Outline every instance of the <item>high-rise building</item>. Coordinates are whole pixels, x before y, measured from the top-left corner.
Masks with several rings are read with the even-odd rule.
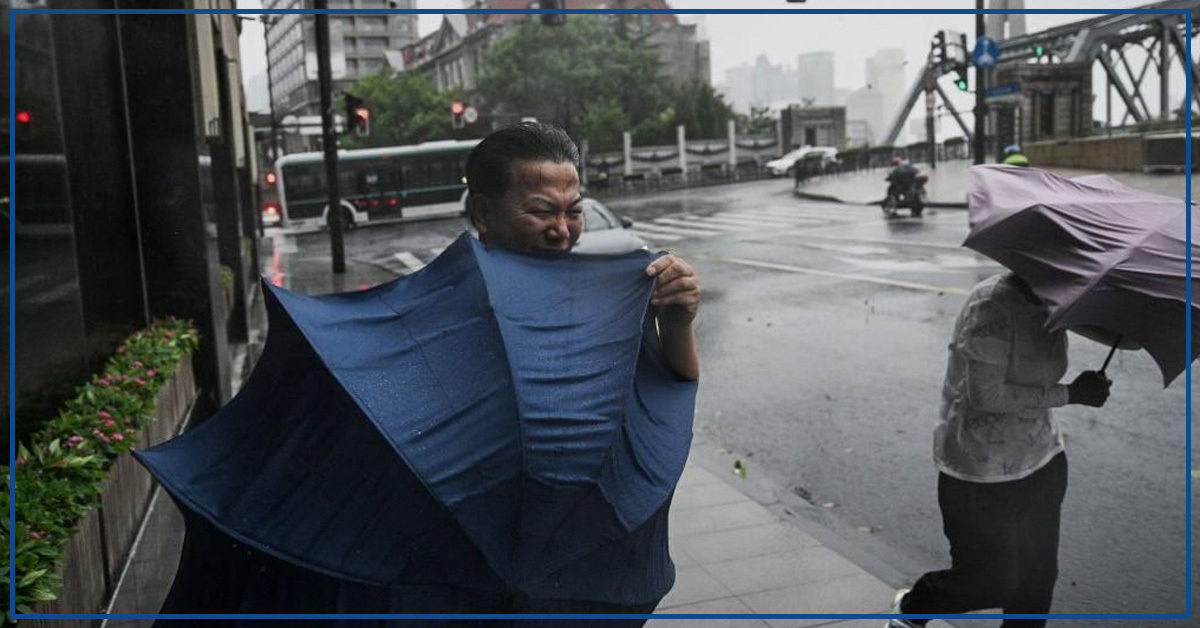
[[[401,50],[418,39],[417,14],[368,15],[364,14],[331,15],[329,20],[331,65],[334,93],[347,89],[359,79],[387,68],[403,70]],[[268,15],[266,27],[267,55],[271,96],[277,118],[319,114],[319,97],[314,16],[301,14]],[[330,10],[347,9],[415,9],[415,0],[328,0]],[[264,0],[264,9],[313,9],[314,0]],[[289,150],[310,149],[299,135],[287,138]]]
[[[892,48],[879,50],[866,61],[867,88],[873,95],[871,99],[873,111],[868,119],[876,141],[885,139],[895,116],[899,110],[908,86],[905,70],[905,54],[903,49]],[[903,143],[904,129],[901,129],[897,144]]]
[[[988,9],[1005,11],[1005,13],[987,14],[985,27],[987,35],[997,41],[1001,41],[1026,34],[1025,5],[1025,0],[989,0]]]
[[[797,87],[793,72],[781,66],[772,65],[766,55],[759,55],[756,59],[754,65],[745,64],[726,70],[726,79],[725,84],[730,101],[735,110],[746,113],[753,107],[775,107],[780,108],[797,100]]]
[[[797,98],[802,101],[811,99],[811,104],[817,106],[829,106],[837,104],[834,80],[834,53],[829,51],[821,51],[799,55],[795,72],[795,76],[797,87]]]

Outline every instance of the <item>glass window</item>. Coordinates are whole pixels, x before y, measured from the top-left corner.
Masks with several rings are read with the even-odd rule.
[[[384,61],[381,59],[363,59],[359,61],[360,74],[371,74],[382,70],[384,66]]]
[[[361,31],[382,31],[387,30],[387,16],[358,16],[358,29]]]
[[[358,50],[362,52],[381,52],[387,50],[389,39],[385,37],[363,37],[358,40],[359,46]]]
[[[593,231],[611,229],[615,227],[598,207],[594,202],[588,201],[583,202],[584,220],[584,231]]]

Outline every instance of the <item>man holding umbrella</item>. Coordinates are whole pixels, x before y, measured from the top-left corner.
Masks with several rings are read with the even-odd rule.
[[[469,211],[479,237],[464,233],[421,271],[371,289],[332,295],[302,295],[264,283],[270,333],[254,372],[237,397],[197,428],[137,456],[182,508],[187,530],[180,566],[162,614],[233,613],[221,626],[238,627],[263,612],[325,616],[324,626],[363,626],[351,613],[462,615],[649,614],[675,582],[666,529],[672,494],[688,457],[699,366],[692,326],[699,305],[700,285],[694,269],[677,257],[640,250],[613,256],[569,255],[583,227],[577,148],[561,128],[526,123],[493,132],[468,157]],[[562,628],[572,621],[525,618],[487,624],[510,628]],[[588,621],[587,628],[641,627],[644,619],[602,618]],[[447,616],[421,626],[476,625]],[[411,625],[385,618],[374,626]]]
[[[467,179],[470,193],[466,201],[470,218],[483,243],[525,253],[559,253],[571,251],[583,228],[582,196],[578,171],[579,151],[563,129],[539,123],[524,123],[494,131],[472,151],[467,162]],[[658,280],[652,300],[667,361],[680,377],[690,380],[699,379],[699,366],[692,326],[700,302],[700,285],[694,269],[681,259],[669,254],[656,259],[646,270],[646,274]]]

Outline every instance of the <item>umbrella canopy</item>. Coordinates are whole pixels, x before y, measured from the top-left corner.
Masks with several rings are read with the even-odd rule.
[[[655,255],[642,251],[620,256],[523,255],[486,247],[465,233],[424,270],[367,291],[316,297],[299,295],[264,283],[270,331],[261,358],[245,386],[217,415],[180,437],[139,454],[139,458],[185,510],[189,525],[186,553],[169,604],[174,612],[460,612],[512,595],[634,605],[658,599],[674,584],[674,570],[666,550],[666,511],[689,450],[696,384],[679,381],[662,362],[648,306],[654,281],[642,272]],[[274,573],[275,584],[250,584],[246,574],[260,570]],[[186,581],[208,591],[186,591]]]
[[[1069,179],[1038,169],[984,164],[970,169],[969,198],[970,232],[963,245],[987,255],[1022,277],[1049,307],[1048,327],[1055,330],[1078,326],[1108,330],[1145,348],[1159,365],[1166,386],[1200,353],[1195,303],[1191,303],[1193,336],[1192,347],[1186,347],[1188,210],[1183,200],[1133,189],[1102,174]],[[1191,225],[1198,234],[1200,224],[1193,215]],[[1193,243],[1192,254],[1199,252]]]

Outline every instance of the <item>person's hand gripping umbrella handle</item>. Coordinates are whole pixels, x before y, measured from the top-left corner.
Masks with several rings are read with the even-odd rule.
[[[1100,376],[1105,376],[1107,367],[1115,353],[1123,338],[1123,335],[1117,334],[1109,353],[1106,358],[1099,372]]]

